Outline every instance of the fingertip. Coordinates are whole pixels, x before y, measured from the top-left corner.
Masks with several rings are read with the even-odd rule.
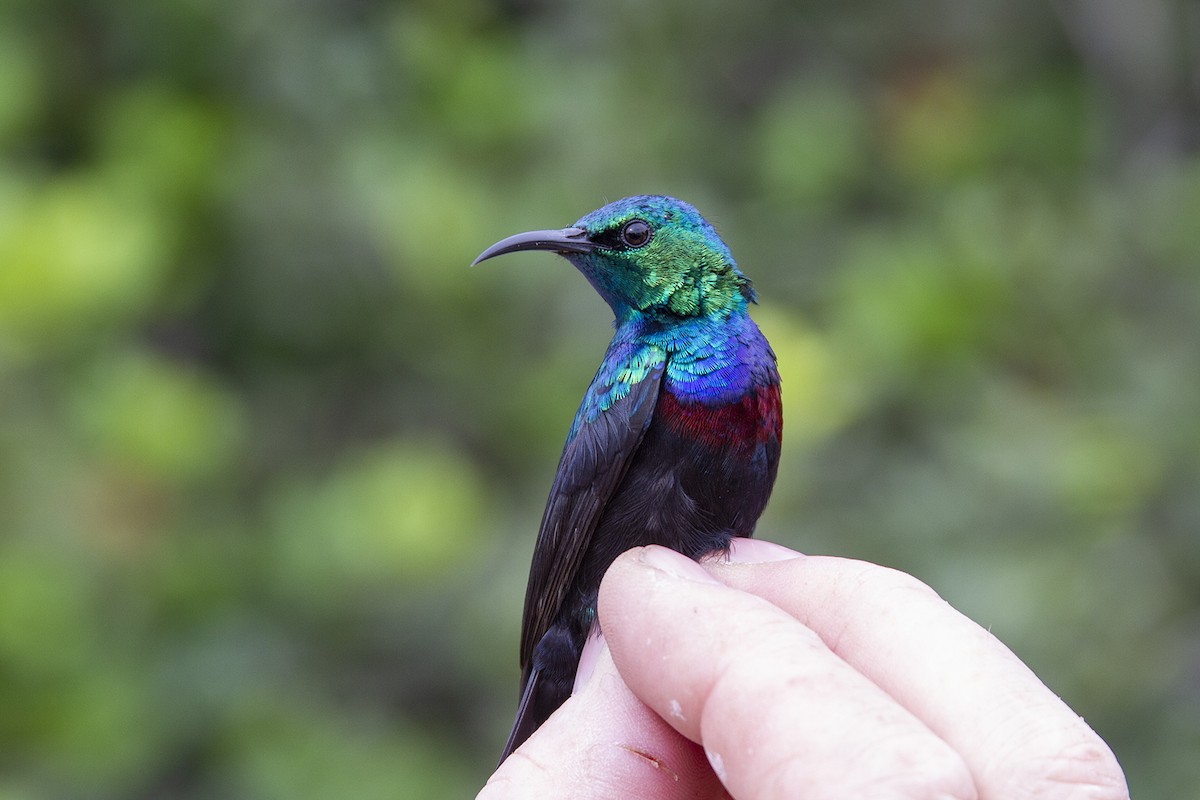
[[[697,562],[674,550],[657,545],[650,545],[640,548],[638,555],[638,560],[640,564],[670,577],[711,584],[720,583],[700,566]]]
[[[589,635],[581,652],[577,668],[572,694],[576,694],[585,688],[595,671],[598,661],[607,648],[602,632],[596,626]]]
[[[804,554],[767,540],[746,538],[736,538],[730,543],[728,561],[732,563],[762,563],[792,560],[806,557]]]
[[[721,586],[720,582],[708,573],[703,566],[677,551],[657,545],[630,548],[620,555],[608,569],[602,579],[598,595],[598,610],[602,623],[606,620],[610,623],[617,617],[623,617],[627,612],[644,609],[644,598],[659,585],[681,580],[694,584]]]

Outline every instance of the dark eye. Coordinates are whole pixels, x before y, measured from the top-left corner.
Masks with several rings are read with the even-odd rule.
[[[621,239],[624,244],[631,248],[638,248],[643,246],[651,239],[651,228],[647,223],[639,219],[634,219],[627,223],[623,228],[621,232]]]

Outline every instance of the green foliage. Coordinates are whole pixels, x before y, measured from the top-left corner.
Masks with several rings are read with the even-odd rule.
[[[317,482],[281,479],[278,496],[270,500],[273,564],[285,589],[309,595],[327,587],[340,593],[370,585],[421,584],[443,580],[480,546],[484,527],[481,513],[488,500],[486,489],[469,461],[440,447],[398,444],[369,453],[348,453],[347,463],[335,465],[333,475]]]
[[[216,385],[211,374],[187,369],[175,362],[144,354],[117,353],[113,353],[81,376],[80,384],[71,399],[73,421],[79,432],[79,440],[99,457],[108,459],[123,469],[143,472],[169,482],[182,482],[216,474],[235,459],[237,445],[243,437],[241,412],[235,399]]]
[[[537,520],[570,419],[608,339],[608,311],[573,271],[543,253],[467,268],[482,247],[513,231],[562,226],[605,201],[640,192],[679,195],[715,223],[762,298],[753,312],[780,356],[785,408],[784,462],[760,534],[806,550],[865,558],[911,571],[1002,638],[1113,744],[1138,798],[1190,797],[1199,783],[1200,697],[1195,684],[1200,650],[1200,330],[1200,122],[1183,39],[1116,24],[1086,2],[1049,7],[1026,0],[1001,5],[622,3],[603,15],[582,4],[59,2],[0,5],[0,753],[0,798],[461,797],[486,778],[512,713],[520,597]],[[1163,12],[1186,28],[1181,3],[1163,3]]]

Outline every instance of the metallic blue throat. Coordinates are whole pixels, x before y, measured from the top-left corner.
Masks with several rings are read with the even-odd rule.
[[[649,376],[656,367],[665,365],[663,389],[685,403],[700,403],[713,406],[736,401],[752,389],[779,383],[774,353],[743,305],[731,311],[727,317],[695,317],[664,323],[633,312],[620,322],[599,369],[585,394],[568,436],[570,442],[582,425],[593,421],[629,392],[631,387]]]

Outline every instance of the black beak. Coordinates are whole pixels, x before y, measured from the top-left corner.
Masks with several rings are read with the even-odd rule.
[[[595,249],[595,245],[587,239],[587,232],[580,228],[565,228],[560,230],[539,230],[515,234],[499,241],[487,248],[472,262],[472,266],[490,258],[507,253],[526,250],[544,250],[561,253],[587,253]]]

